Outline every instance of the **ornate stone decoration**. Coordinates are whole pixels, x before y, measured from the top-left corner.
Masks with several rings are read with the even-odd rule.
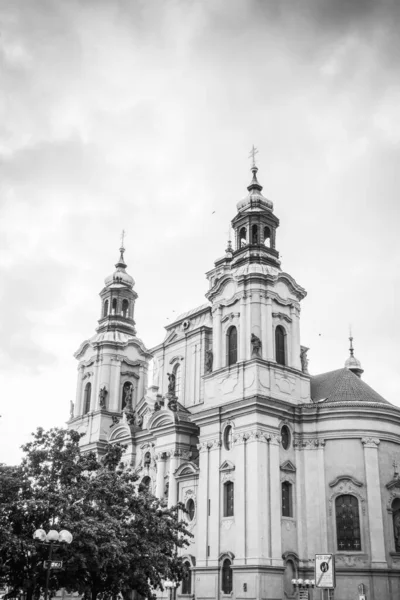
[[[261,348],[262,344],[260,338],[258,337],[253,333],[251,335],[252,354],[252,358],[261,356]]]
[[[380,441],[378,438],[374,437],[363,437],[361,440],[362,444],[367,448],[373,448],[377,449],[380,443]]]
[[[273,312],[272,315],[273,318],[286,321],[289,323],[293,322],[292,321],[292,318],[285,314],[280,312],[279,313]]]
[[[310,438],[296,437],[293,442],[293,447],[303,450],[311,450],[325,447],[326,442],[324,438]]]
[[[367,565],[367,555],[362,555],[340,554],[335,554],[335,560],[338,565],[342,565],[346,567],[353,568],[362,567]]]
[[[105,385],[100,389],[99,394],[99,405],[100,409],[105,409],[106,407],[106,397],[108,393],[107,387]]]
[[[232,526],[234,523],[234,519],[232,518],[223,518],[222,521],[222,528],[226,530],[229,530]]]
[[[353,495],[357,497],[360,503],[362,515],[366,515],[366,504],[365,497],[360,492],[360,488],[357,481],[357,485],[354,484],[352,478],[346,476],[342,478],[338,478],[333,482],[334,486],[330,486],[335,488],[333,492],[329,498],[329,515],[332,515],[334,511],[334,501],[336,496],[344,494],[349,494]]]

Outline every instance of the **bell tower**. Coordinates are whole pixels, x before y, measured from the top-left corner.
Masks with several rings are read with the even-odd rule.
[[[81,443],[83,448],[101,452],[108,439],[113,427],[122,420],[133,434],[137,426],[136,407],[144,395],[147,388],[148,363],[153,356],[136,335],[134,316],[135,301],[139,297],[134,288],[135,282],[132,276],[127,273],[124,256],[123,233],[119,259],[115,266],[116,270],[105,279],[105,285],[100,293],[101,303],[101,313],[95,335],[82,343],[75,356],[79,362],[78,369],[78,377],[75,403],[71,404],[69,426],[85,434]],[[135,446],[131,443],[131,453]]]

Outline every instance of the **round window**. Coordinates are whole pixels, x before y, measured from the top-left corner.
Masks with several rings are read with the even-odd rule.
[[[285,425],[284,425],[281,430],[282,447],[286,450],[289,448],[290,444],[291,436],[289,428]]]
[[[189,499],[186,505],[186,508],[188,512],[188,518],[191,522],[193,520],[195,513],[195,503],[193,499]]]
[[[229,425],[225,428],[224,435],[224,445],[225,449],[229,451],[231,449],[232,445],[233,432],[232,427],[233,426]]]

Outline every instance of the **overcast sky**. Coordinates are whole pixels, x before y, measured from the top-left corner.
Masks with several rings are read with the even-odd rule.
[[[164,339],[164,326],[178,314],[204,303],[207,284],[204,274],[225,251],[228,226],[250,181],[248,154],[253,143],[258,147],[259,179],[281,223],[276,236],[284,270],[309,292],[302,304],[301,343],[309,347],[310,369],[313,374],[341,368],[348,355],[348,328],[352,324],[356,354],[365,369],[363,379],[389,401],[400,406],[400,331],[399,318],[400,244],[399,240],[400,140],[400,5],[399,1],[173,0],[3,0],[0,9],[0,156],[1,160],[0,199],[0,353],[1,377],[0,462],[18,462],[21,446],[37,426],[63,425],[68,418],[70,400],[75,398],[77,363],[72,353],[94,333],[100,313],[99,292],[117,260],[121,229],[127,230],[125,258],[139,294],[135,312],[138,335],[149,348]]]

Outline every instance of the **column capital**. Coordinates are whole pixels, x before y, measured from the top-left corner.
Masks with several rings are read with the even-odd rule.
[[[267,439],[271,445],[280,446],[282,439],[280,435],[276,434],[269,434]]]
[[[363,443],[364,448],[373,448],[377,449],[380,443],[380,441],[378,438],[372,437],[364,437],[361,439],[362,445]]]

